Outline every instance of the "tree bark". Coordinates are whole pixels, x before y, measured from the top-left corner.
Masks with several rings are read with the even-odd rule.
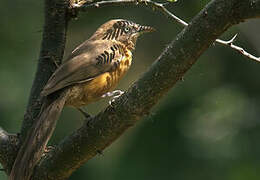
[[[68,20],[67,12],[68,10],[68,0],[45,0],[45,21],[43,31],[41,48],[40,55],[34,81],[31,90],[27,107],[22,126],[21,131],[21,135],[22,139],[25,138],[26,133],[32,125],[35,118],[38,114],[42,104],[42,102],[39,98],[40,93],[50,77],[57,67],[57,65],[61,64],[63,57],[65,47],[66,39],[66,35]]]
[[[37,69],[34,80],[31,90],[26,111],[19,136],[19,140],[16,136],[12,136],[11,140],[9,136],[7,141],[4,139],[0,139],[0,162],[2,163],[7,174],[9,174],[11,170],[14,161],[19,148],[27,133],[30,129],[32,125],[34,120],[38,115],[40,111],[42,103],[43,103],[39,96],[42,89],[47,82],[49,78],[61,62],[63,57],[66,40],[66,35],[68,20],[68,5],[69,5],[67,0],[45,0],[45,20],[43,30],[41,48]],[[10,141],[8,147],[5,143]],[[7,159],[6,154],[10,154]]]
[[[201,55],[215,40],[218,37],[230,27],[251,18],[260,18],[260,0],[213,0],[178,34],[152,65],[150,69],[130,87],[128,91],[119,98],[110,106],[91,119],[91,123],[85,124],[80,128],[62,140],[57,147],[43,158],[35,170],[33,180],[62,180],[67,178],[79,167],[108,146],[130,127],[134,125],[151,111],[151,109],[184,75],[188,71]],[[37,99],[42,88],[55,68],[53,61],[61,62],[65,42],[67,19],[66,14],[67,2],[64,0],[46,0],[46,19],[41,52],[38,68],[33,86],[29,103],[22,130],[22,138],[30,127],[34,118],[37,114],[41,103]],[[3,148],[4,142],[8,142],[6,146],[16,148],[15,142],[7,141],[9,137],[7,133],[0,134],[0,161],[8,171],[9,167],[7,161],[11,158],[15,157],[16,150],[10,150],[14,153],[9,153],[8,157],[4,157],[2,153],[7,152],[7,148]]]

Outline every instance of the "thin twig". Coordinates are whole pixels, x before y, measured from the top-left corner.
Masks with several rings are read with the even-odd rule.
[[[229,47],[233,49],[243,55],[249,58],[250,59],[254,60],[258,62],[260,62],[260,57],[257,57],[251,54],[246,51],[241,47],[234,45],[233,43],[237,36],[237,34],[234,36],[228,41],[226,41],[218,39],[215,41],[218,43]]]
[[[82,5],[74,4],[72,6],[79,9],[83,11],[86,11],[87,9],[103,7],[107,6],[124,5],[144,5],[149,7],[155,10],[161,11],[161,12],[172,20],[173,20],[184,26],[188,26],[188,23],[184,21],[178,17],[173,14],[166,8],[164,3],[161,3],[155,2],[151,0],[108,0],[106,1],[100,1],[92,3],[86,2],[86,3]],[[242,48],[233,44],[234,41],[237,36],[237,33],[231,40],[227,41],[222,40],[220,39],[216,39],[215,42],[222,45],[229,47],[234,50],[238,52],[244,56],[255,61],[260,62],[260,57],[257,57],[249,53]]]
[[[122,5],[144,5],[149,7],[155,10],[155,9],[160,11],[173,20],[176,21],[184,26],[187,26],[188,24],[176,16],[171,13],[165,8],[165,4],[161,3],[159,3],[149,0],[108,0],[106,1],[100,1],[92,3],[87,2],[81,6],[77,4],[75,4],[71,5],[75,8],[79,8],[81,10],[86,11],[87,9],[103,7],[109,6]]]

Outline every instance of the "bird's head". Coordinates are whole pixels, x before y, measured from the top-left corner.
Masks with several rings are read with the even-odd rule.
[[[155,31],[155,29],[149,26],[145,26],[137,24],[131,21],[120,19],[114,19],[116,20],[111,20],[100,26],[95,33],[92,38],[106,40],[111,40],[118,41],[126,45],[129,49],[134,50],[137,39],[141,34]]]

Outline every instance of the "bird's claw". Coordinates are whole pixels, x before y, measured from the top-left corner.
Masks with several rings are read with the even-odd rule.
[[[115,100],[117,98],[121,96],[124,92],[125,91],[117,90],[113,90],[115,91],[104,93],[106,94],[102,95],[102,98],[108,97],[112,97],[112,98],[109,102],[110,105],[112,105],[112,104]]]
[[[102,98],[111,97],[116,97],[116,98],[120,96],[125,92],[120,90],[119,90],[115,90],[111,92],[108,92],[104,94],[101,96]]]

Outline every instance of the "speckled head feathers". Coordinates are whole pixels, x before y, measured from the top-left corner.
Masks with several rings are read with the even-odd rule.
[[[106,40],[112,40],[119,41],[123,43],[127,43],[132,42],[133,45],[135,45],[137,38],[142,34],[147,32],[151,32],[155,31],[155,29],[149,26],[145,26],[134,23],[134,22],[122,19],[113,19],[115,20],[111,20],[105,23],[99,27],[92,37],[92,38]]]

